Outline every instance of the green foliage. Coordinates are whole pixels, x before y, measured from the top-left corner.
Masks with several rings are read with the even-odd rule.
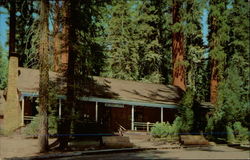
[[[245,144],[249,143],[250,139],[250,134],[249,130],[245,127],[244,128],[241,124],[241,122],[236,122],[233,124],[234,132],[236,140],[242,143],[247,143]]]
[[[38,137],[38,135],[40,130],[39,126],[40,126],[39,124],[40,120],[38,115],[36,115],[31,122],[31,123],[28,124],[25,128],[23,132],[26,136],[32,137],[34,138]],[[49,114],[48,119],[48,133],[51,135],[53,135],[57,133],[57,124],[58,122],[57,117],[54,116],[50,116]]]
[[[209,132],[224,132],[227,130],[224,126],[236,123],[236,126],[240,124],[235,122],[239,122],[245,127],[249,128],[250,126],[248,119],[247,121],[247,116],[248,118],[250,113],[249,106],[249,101],[248,103],[249,94],[245,87],[244,81],[240,73],[240,68],[238,68],[234,60],[233,59],[230,66],[226,71],[226,78],[224,81],[220,82],[217,108],[214,113],[212,117],[209,118],[208,123],[206,130]],[[213,135],[216,137],[220,137],[223,135]]]
[[[208,124],[206,130],[212,134],[213,138],[227,138],[228,142],[242,142],[246,140],[247,132],[246,128],[250,128],[250,124],[248,120],[250,116],[249,103],[249,76],[250,72],[249,67],[249,33],[249,14],[249,3],[246,1],[234,1],[230,4],[226,1],[220,0],[222,1],[211,1],[210,6],[210,28],[211,30],[209,40],[212,48],[210,52],[212,58],[216,59],[218,62],[218,66],[220,79],[218,91],[218,99],[214,113],[208,120]],[[223,134],[219,135],[213,135],[213,132],[221,133],[228,132],[227,137]],[[240,129],[242,134],[236,134],[234,133],[239,132]]]
[[[209,54],[211,58],[217,62],[216,68],[218,71],[218,75],[219,79],[223,79],[223,73],[225,65],[227,54],[225,49],[228,43],[229,39],[229,34],[228,34],[230,29],[229,25],[227,23],[229,12],[228,7],[227,9],[228,1],[226,0],[222,0],[218,1],[216,0],[213,0],[209,1],[209,8],[210,8],[209,12],[209,16],[208,20],[209,26],[210,31],[208,36],[210,49]]]
[[[36,68],[38,67],[38,50],[37,50],[39,38],[38,29],[37,30],[38,22],[38,10],[39,6],[38,5],[39,3],[28,0],[24,0],[22,1],[16,1],[16,10],[18,14],[16,14],[16,39],[15,43],[16,47],[16,51],[19,55],[19,66],[23,67]]]
[[[194,113],[192,109],[192,108],[194,104],[194,93],[191,89],[187,89],[186,93],[185,94],[182,99],[180,106],[179,112],[180,116],[180,118],[178,118],[179,123],[183,124],[182,125],[181,130],[179,131],[184,132],[188,132],[192,130],[194,121]]]
[[[133,19],[134,11],[130,8],[133,2],[123,1],[114,1],[110,7],[109,18],[107,20],[108,28],[106,28],[107,36],[107,56],[105,72],[102,75],[115,78],[124,79],[137,80],[139,75],[138,61],[139,57],[137,53],[138,47],[135,41],[133,36],[135,32],[135,27],[133,23]]]
[[[249,130],[241,125],[241,122],[237,122],[239,121],[236,122],[232,125],[230,125],[230,124],[226,126],[227,136],[227,142],[230,143],[235,143],[248,144],[250,139],[250,134]]]
[[[226,126],[227,136],[227,142],[232,143],[236,142],[235,141],[235,137],[233,131],[233,130],[230,126]]]
[[[8,66],[8,60],[7,55],[3,50],[1,46],[0,47],[0,90],[3,89],[5,89],[7,86],[7,82]]]
[[[171,66],[169,56],[170,52],[166,53],[166,52],[171,50],[165,46],[170,45],[170,42],[166,43],[167,39],[166,37],[170,34],[164,27],[166,27],[166,20],[162,18],[166,16],[166,11],[162,8],[166,1],[161,1],[159,5],[155,0],[149,1],[138,1],[134,0],[132,1],[113,1],[112,6],[110,6],[109,18],[105,19],[108,27],[106,27],[107,39],[106,38],[107,49],[106,53],[107,57],[105,70],[102,75],[115,78],[144,81],[149,82],[160,83],[166,81],[164,76],[169,75]],[[165,78],[169,80],[169,77]]]
[[[153,127],[151,129],[151,135],[156,138],[166,138],[170,140],[173,140],[177,138],[178,136],[178,128],[179,130],[178,126],[175,125],[177,124],[173,124],[171,125],[168,121],[167,123],[163,122],[162,123],[156,122],[158,123],[155,123]]]

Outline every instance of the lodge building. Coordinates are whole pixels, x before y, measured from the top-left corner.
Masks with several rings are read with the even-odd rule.
[[[107,127],[111,130],[116,131],[118,126],[119,125],[129,130],[134,130],[141,129],[136,125],[140,123],[171,122],[175,119],[177,108],[183,93],[182,90],[177,87],[170,85],[156,84],[109,78],[99,77],[93,76],[84,89],[84,93],[77,98],[77,109],[83,119],[85,118]],[[39,70],[18,67],[18,57],[14,55],[11,55],[9,61],[8,87],[5,91],[0,92],[0,128],[3,133],[8,133],[28,123],[38,113],[37,108],[37,100],[39,88]],[[57,113],[59,118],[64,118],[62,112],[66,98],[65,93],[66,84],[62,74],[50,71],[49,76],[51,83],[59,90],[56,94],[58,104]]]

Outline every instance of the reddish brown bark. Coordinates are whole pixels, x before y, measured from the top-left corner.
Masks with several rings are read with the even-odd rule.
[[[60,144],[59,148],[64,149],[68,147],[68,142],[70,137],[69,135],[71,132],[71,123],[74,116],[73,114],[74,114],[73,110],[74,110],[76,105],[75,84],[75,65],[76,53],[73,46],[76,42],[76,35],[75,28],[73,27],[69,27],[76,23],[73,18],[77,16],[75,9],[78,5],[76,5],[80,2],[76,0],[65,0],[64,3],[64,24],[63,33],[64,39],[63,37],[64,44],[63,49],[64,47],[62,58],[63,68],[61,68],[65,71],[67,79],[66,107],[62,110],[62,114],[64,118],[61,120],[60,131],[59,133],[67,136],[59,137]]]
[[[218,76],[217,61],[213,59],[211,61],[211,76],[210,91],[210,101],[213,105],[214,104],[217,102],[218,90]]]
[[[62,43],[61,60],[61,70],[65,72],[67,70],[68,66],[68,62],[69,48],[69,25],[68,18],[69,14],[67,10],[67,6],[65,6],[66,4],[66,0],[64,1],[63,12],[63,22],[62,39]]]
[[[54,71],[59,71],[59,67],[60,53],[60,40],[59,33],[60,15],[59,17],[60,13],[59,0],[56,0],[55,3],[55,7],[54,24],[53,28],[54,34],[54,43],[53,41],[54,45]]]
[[[184,53],[185,55],[184,48],[184,36],[182,32],[180,31],[176,32],[175,31],[172,35],[172,52],[173,70],[173,85],[177,86],[184,90],[186,89],[185,82],[185,68],[183,64],[182,64],[184,60]],[[173,7],[172,12],[173,20],[173,24],[179,23],[180,21],[180,12],[179,14],[180,3],[175,0],[173,0]]]
[[[210,88],[210,101],[213,105],[214,104],[217,102],[218,90],[219,77],[218,74],[218,62],[215,58],[214,59],[212,55],[211,57],[211,71]],[[212,17],[211,27],[211,31],[212,33],[216,33],[218,34],[217,22],[215,17]],[[212,38],[211,44],[210,46],[212,51],[218,44],[217,45],[218,41],[213,37]]]

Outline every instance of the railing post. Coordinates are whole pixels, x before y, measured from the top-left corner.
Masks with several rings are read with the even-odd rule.
[[[132,105],[131,114],[131,130],[134,130],[134,105]]]
[[[161,107],[161,122],[163,122],[163,107]]]
[[[149,126],[150,122],[147,122],[147,132],[149,132]]]
[[[61,112],[62,114],[61,105],[61,99],[59,97],[59,119],[61,119]]]
[[[97,123],[98,121],[98,102],[96,102],[95,111],[95,119]]]
[[[22,114],[21,121],[21,126],[24,126],[24,98],[23,96],[21,100],[22,104],[22,108],[21,106],[22,110]]]

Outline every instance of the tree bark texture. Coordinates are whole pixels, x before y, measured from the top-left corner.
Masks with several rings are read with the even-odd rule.
[[[218,90],[219,77],[218,74],[219,74],[218,67],[218,60],[215,59],[214,56],[211,56],[211,70],[210,87],[210,101],[213,105],[214,104],[217,102]],[[211,32],[213,33],[217,33],[218,31],[217,22],[215,17],[212,17],[211,28]],[[210,48],[211,46],[210,50],[212,50],[218,45],[218,41],[216,41],[215,37],[212,37],[211,43]]]
[[[64,59],[66,63],[64,67],[65,67],[66,71],[67,83],[67,91],[66,95],[67,97],[66,102],[66,106],[63,110],[62,114],[63,118],[61,122],[60,131],[60,133],[65,136],[60,136],[60,144],[59,148],[62,149],[67,149],[70,136],[71,132],[71,126],[73,114],[73,109],[74,111],[76,101],[75,88],[75,63],[76,53],[73,46],[76,42],[75,28],[73,27],[69,27],[74,24],[75,9],[77,1],[71,0],[72,1],[66,0],[64,1],[65,5],[65,8],[64,6],[65,11],[64,30],[63,28],[64,35],[63,33],[64,39],[64,44],[63,48],[65,48],[64,52],[66,56],[65,57],[66,59]]]
[[[64,0],[63,7],[63,21],[62,38],[63,36],[62,40],[62,44],[61,59],[61,70],[64,72],[66,72],[68,65],[69,48],[69,38],[68,40],[69,36],[69,6],[68,6],[70,2],[67,1],[69,0]]]
[[[40,34],[39,55],[39,66],[40,72],[39,93],[39,115],[40,121],[39,125],[40,131],[38,138],[39,142],[39,151],[42,152],[46,152],[48,149],[48,117],[47,113],[48,109],[48,94],[49,80],[49,76],[48,71],[49,73],[48,60],[49,45],[48,40],[48,22],[49,8],[49,4],[47,0],[41,0],[40,21],[40,31],[39,29]]]
[[[184,90],[186,89],[185,82],[185,67],[182,63],[184,62],[184,36],[182,32],[180,31],[176,32],[173,32],[172,35],[172,52],[173,70],[173,85],[180,87],[183,91]],[[180,15],[179,11],[180,7],[180,2],[177,1],[179,0],[173,0],[173,7],[172,12],[173,24],[179,23],[180,21]]]
[[[210,91],[210,101],[213,105],[214,104],[217,102],[218,90],[218,73],[217,64],[218,62],[214,59],[212,59],[211,62],[211,76]]]
[[[60,62],[59,64],[60,58],[60,46],[61,48],[60,43],[60,37],[59,35],[60,31],[59,27],[60,23],[60,11],[59,0],[56,0],[55,3],[55,7],[54,22],[53,29],[54,33],[53,37],[54,36],[53,42],[54,48],[54,71],[57,72],[58,72],[60,67],[59,68]]]

